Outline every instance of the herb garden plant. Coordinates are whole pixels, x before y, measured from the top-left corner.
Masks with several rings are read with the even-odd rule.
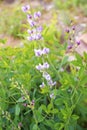
[[[85,52],[83,56],[81,56],[74,51],[77,46],[81,44],[74,34],[75,34],[75,26],[71,27],[71,29],[66,29],[67,37],[69,38],[68,43],[63,44],[59,44],[55,36],[52,32],[55,28],[54,26],[47,28],[43,28],[40,24],[39,20],[41,16],[41,12],[39,11],[35,12],[31,9],[29,5],[27,5],[22,7],[22,11],[24,12],[27,17],[28,24],[26,26],[27,30],[23,37],[26,38],[24,46],[13,48],[8,47],[0,49],[0,130],[85,130],[87,129],[86,125],[87,121],[87,108],[86,110],[87,102],[87,55]],[[69,62],[69,55],[72,53],[75,58]]]

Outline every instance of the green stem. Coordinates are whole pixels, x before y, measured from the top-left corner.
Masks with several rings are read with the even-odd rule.
[[[35,122],[38,128],[38,122],[35,115],[35,111],[33,109],[33,114]],[[39,128],[37,129],[39,130]]]
[[[56,73],[59,78],[60,80],[61,78],[61,77],[59,73],[56,69],[52,62],[51,61],[49,57],[47,57],[47,59],[50,64]]]
[[[65,130],[68,130],[66,129],[68,124],[69,124],[71,116],[73,112],[73,111],[78,103],[82,95],[82,92],[81,92],[75,104],[72,104],[70,116],[69,116],[68,120],[65,125]],[[75,96],[75,93],[74,94]],[[74,97],[74,96],[73,95],[73,97]]]

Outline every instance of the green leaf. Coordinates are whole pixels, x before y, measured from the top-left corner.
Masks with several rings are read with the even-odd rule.
[[[48,128],[46,128],[41,122],[40,126],[39,124],[40,130],[48,130]]]
[[[43,123],[47,126],[51,127],[53,129],[55,123],[54,120],[50,120],[52,119],[48,120],[45,120]]]
[[[68,56],[65,56],[62,60],[61,66],[62,65],[66,64],[68,60]]]
[[[20,113],[20,108],[18,104],[17,104],[15,108],[15,114],[17,117]]]
[[[51,103],[47,106],[47,110],[49,114],[50,113],[52,108],[53,108],[53,104]]]
[[[87,53],[85,51],[84,54],[84,59],[87,60]]]
[[[22,96],[21,98],[19,98],[17,102],[24,102],[25,100],[25,98],[24,100]]]
[[[65,56],[65,58],[64,56],[62,60],[59,68],[61,69],[62,66],[67,63],[68,59],[68,56]]]
[[[55,105],[62,105],[63,103],[63,99],[61,98],[55,100]]]
[[[49,27],[46,27],[43,32],[43,36],[45,34],[46,36],[47,31],[48,33]]]
[[[37,122],[42,122],[44,119],[45,118],[41,115],[43,114],[39,112],[41,111],[35,111],[35,116],[37,120]]]
[[[32,130],[39,130],[37,125],[35,124],[34,123]]]
[[[79,54],[74,55],[76,56],[76,60],[72,61],[73,65],[74,65],[78,67],[83,67],[83,63],[82,58]]]
[[[58,109],[53,108],[55,109],[51,110],[51,113],[55,114],[58,113]]]
[[[64,128],[64,124],[62,123],[55,123],[54,127],[55,129],[56,130],[62,130]]]
[[[47,109],[45,105],[41,105],[42,111],[43,109],[46,113]]]
[[[44,94],[48,93],[49,92],[49,88],[45,86],[45,87],[41,89],[41,93]]]
[[[67,126],[66,127],[64,130],[75,130],[75,126],[69,125]]]
[[[78,76],[81,78],[84,76],[85,68],[80,68],[79,73],[78,71]]]
[[[84,85],[87,84],[87,76],[85,74],[84,77],[81,79],[80,84],[80,85]]]
[[[72,119],[75,120],[79,119],[79,116],[77,115],[72,115]]]
[[[83,130],[83,128],[79,125],[77,123],[77,128],[76,126],[77,130]]]

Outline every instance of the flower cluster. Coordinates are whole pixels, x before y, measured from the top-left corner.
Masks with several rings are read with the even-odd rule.
[[[42,71],[49,68],[49,64],[46,62],[44,63],[43,64],[43,65],[40,64],[36,66],[36,69]]]
[[[49,51],[49,48],[45,48],[47,47],[43,48],[42,50],[40,49],[34,49],[35,55],[36,56],[38,57],[49,53],[50,49]]]
[[[47,81],[48,85],[51,87],[56,85],[56,82],[57,81],[53,82],[51,77],[47,72],[43,72],[43,76]]]
[[[68,35],[68,49],[71,49],[78,46],[78,44],[79,46],[81,42],[80,41],[77,35],[76,34],[77,29],[75,28],[77,27],[73,26],[70,28],[66,28],[66,32]]]
[[[41,33],[43,29],[42,26],[39,26],[38,21],[38,20],[41,16],[41,12],[40,11],[36,12],[32,15],[31,13],[30,15],[30,11],[28,14],[28,10],[30,9],[30,6],[27,5],[22,7],[23,12],[27,12],[27,20],[31,28],[30,31],[28,28],[28,31],[27,31],[29,35],[27,38],[29,41],[39,40],[42,39],[42,34]]]
[[[45,77],[45,81],[46,80],[48,85],[51,87],[56,85],[56,82],[53,82],[51,77],[50,74],[47,73],[46,70],[47,69],[49,68],[49,64],[46,62],[42,65],[40,64],[36,66],[36,69],[43,73],[42,75],[44,79]],[[45,86],[44,82],[39,86],[42,88]]]
[[[37,20],[41,17],[41,13],[40,11],[36,12],[32,15],[33,14],[29,13],[31,11],[27,11],[30,9],[30,6],[26,5],[27,6],[22,7],[23,12],[27,13],[27,20],[30,26],[30,29],[27,30],[29,36],[26,38],[30,41],[39,40],[43,39],[42,34],[41,34],[43,30],[42,26],[39,25],[39,20]],[[44,62],[43,64],[39,63],[40,64],[36,65],[36,69],[41,72],[43,77],[46,81],[48,85],[48,87],[49,85],[51,89],[53,85],[54,87],[56,84],[56,82],[53,82],[51,77],[49,73],[48,75],[47,68],[48,70],[50,66],[48,62]],[[50,49],[45,47],[42,49],[34,49],[35,56],[38,57],[43,56],[49,54],[50,50]],[[43,81],[42,84],[41,83],[40,88],[44,88],[45,87],[45,83]],[[50,96],[50,98],[52,98],[55,96]],[[50,94],[53,95],[55,94]]]

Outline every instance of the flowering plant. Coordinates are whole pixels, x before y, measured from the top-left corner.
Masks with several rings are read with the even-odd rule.
[[[36,69],[40,71],[41,72],[44,79],[43,80],[42,85],[40,85],[40,89],[41,87],[42,89],[46,86],[44,82],[44,80],[47,84],[47,87],[48,85],[51,89],[53,88],[51,87],[56,85],[56,81],[53,82],[51,77],[49,73],[48,74],[47,70],[50,66],[48,62],[45,62],[44,56],[45,54],[47,58],[48,53],[49,55],[50,50],[49,48],[43,47],[44,45],[42,47],[41,42],[45,41],[44,40],[44,38],[43,38],[41,33],[43,29],[43,27],[38,25],[39,21],[40,16],[41,18],[41,13],[40,11],[36,12],[32,15],[31,13],[30,15],[31,12],[28,13],[29,8],[30,9],[29,5],[25,5],[27,6],[23,6],[22,9],[25,14],[27,11],[27,20],[31,28],[31,29],[32,30],[28,29],[28,32],[30,36],[29,36],[26,38],[30,41],[36,41],[37,43],[38,45],[39,43],[39,49],[34,49],[35,55],[37,57],[41,57],[43,64],[39,63],[39,65],[36,65]],[[54,95],[53,92],[52,94],[50,94],[51,99]]]
[[[29,10],[32,8],[28,5],[22,7],[23,12],[25,13],[27,17],[28,24],[27,26],[28,30],[25,36],[27,40],[24,46],[15,48],[6,48],[0,49],[0,73],[1,71],[0,77],[1,81],[0,82],[1,87],[0,96],[0,126],[1,130],[5,129],[10,130],[38,130],[75,130],[79,130],[85,128],[85,122],[87,122],[87,109],[85,108],[86,104],[87,90],[87,73],[86,69],[87,65],[87,55],[85,52],[83,58],[78,54],[74,52],[75,59],[73,61],[69,61],[66,52],[66,44],[60,45],[55,38],[51,41],[54,44],[50,44],[49,37],[47,44],[43,38],[47,36],[43,32],[43,27],[39,24],[39,20],[41,16],[41,12],[35,12],[34,14]],[[52,28],[54,29],[54,25]],[[50,31],[49,34],[50,36]]]

